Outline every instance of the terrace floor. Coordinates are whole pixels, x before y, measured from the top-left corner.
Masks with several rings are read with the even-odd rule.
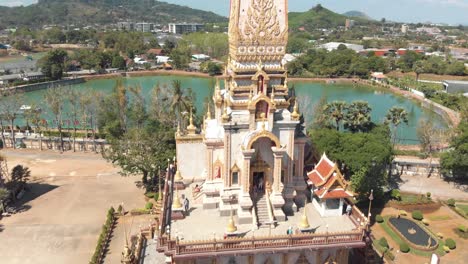
[[[215,239],[223,239],[230,216],[224,217],[220,216],[218,209],[203,209],[201,198],[194,201],[190,199],[190,207],[189,214],[185,219],[172,221],[172,236],[179,236],[179,240],[186,241]],[[332,232],[349,232],[356,228],[356,226],[347,215],[332,217],[321,217],[319,213],[311,203],[308,203],[305,208],[310,227],[314,233],[321,233]],[[286,235],[287,230],[290,226],[295,230],[300,224],[304,208],[300,208],[299,212],[296,212],[294,216],[289,216],[285,222],[279,222],[275,228],[257,228],[250,224],[239,225],[235,215],[234,218],[239,236],[246,237],[273,236]],[[179,191],[179,195],[185,194],[188,197],[192,197],[190,186],[183,191]]]

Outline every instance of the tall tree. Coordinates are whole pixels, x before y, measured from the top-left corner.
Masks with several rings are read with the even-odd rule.
[[[62,78],[65,67],[65,62],[67,58],[67,51],[60,49],[56,49],[47,53],[44,57],[39,60],[38,65],[40,69],[41,67],[42,72],[45,76],[54,80],[57,80]]]
[[[21,109],[20,109],[24,102],[24,97],[22,93],[15,90],[7,90],[2,93],[0,100],[0,111],[4,119],[9,122],[10,130],[10,134],[11,144],[13,148],[16,148],[15,127],[15,121],[18,117]]]
[[[336,130],[339,131],[341,122],[343,121],[345,117],[346,111],[348,107],[347,103],[343,101],[334,101],[330,103],[328,103],[325,107],[324,112],[329,118],[329,119],[335,123]]]
[[[60,149],[63,153],[64,149],[64,145],[62,129],[63,114],[64,100],[65,96],[63,87],[49,87],[46,91],[44,95],[44,99],[49,107],[50,110],[54,116],[54,120],[56,124],[60,139]]]
[[[344,122],[344,127],[349,130],[353,132],[364,132],[370,130],[371,126],[372,126],[371,115],[372,108],[370,107],[368,102],[362,101],[354,101],[348,107]]]
[[[30,123],[33,127],[34,133],[37,133],[39,136],[39,147],[41,151],[43,150],[42,141],[42,130],[44,123],[45,119],[44,121],[42,114],[42,109],[39,108],[36,104],[32,104],[30,109],[26,110],[25,113],[25,117]]]
[[[408,115],[407,111],[403,108],[399,107],[392,107],[387,113],[385,117],[385,124],[390,125],[391,125],[392,129],[393,147],[395,147],[398,135],[398,127],[403,123],[407,125],[408,125]]]
[[[65,90],[65,96],[68,100],[69,104],[69,111],[68,113],[72,123],[73,131],[73,152],[76,152],[76,138],[77,128],[79,121],[80,103],[81,98],[84,96],[84,93],[76,89],[70,88],[69,88]]]

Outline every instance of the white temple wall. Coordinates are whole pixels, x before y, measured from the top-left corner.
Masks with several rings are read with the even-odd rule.
[[[206,177],[205,169],[206,161],[206,156],[205,154],[207,151],[206,145],[202,142],[195,143],[177,143],[177,155],[178,167],[181,174],[184,179],[190,179],[195,178],[200,179]]]

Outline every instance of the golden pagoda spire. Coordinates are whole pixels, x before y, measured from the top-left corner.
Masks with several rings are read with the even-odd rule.
[[[175,175],[174,181],[175,180],[177,182],[181,182],[183,181],[183,177],[182,177],[180,172],[178,168],[177,169]]]
[[[302,217],[301,216],[300,228],[305,229],[309,228],[310,227],[307,216],[306,211],[306,207],[304,207],[304,211]]]
[[[292,115],[291,113],[292,120],[296,121],[299,120],[300,116],[298,109],[298,102],[296,97],[295,102],[294,109]]]
[[[190,113],[190,119],[189,117],[190,123],[188,127],[187,128],[188,133],[189,131],[189,135],[195,135],[196,133],[196,129],[197,129],[195,125],[193,123],[193,112],[191,108]]]
[[[227,110],[227,102],[226,104],[225,102],[224,107],[222,118],[223,122],[228,122],[229,120],[229,116]]]
[[[182,208],[182,204],[179,197],[178,190],[176,190],[176,195],[175,193],[176,197],[174,199],[172,206],[173,209],[178,209]]]
[[[208,107],[206,116],[206,120],[211,120],[211,116],[210,103],[208,103]]]
[[[231,209],[230,219],[229,219],[226,231],[229,233],[233,233],[237,231],[237,228],[234,221],[232,210]]]

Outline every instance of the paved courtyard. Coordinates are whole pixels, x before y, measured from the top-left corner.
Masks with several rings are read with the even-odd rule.
[[[435,176],[430,177],[409,175],[402,175],[401,180],[398,184],[400,190],[406,192],[416,193],[420,193],[424,194],[427,192],[431,192],[432,197],[442,199],[448,199],[450,198],[464,200],[468,200],[468,185],[466,184],[463,185],[445,181],[439,177]]]
[[[172,222],[172,230],[174,235],[178,235],[183,240],[207,240],[215,238],[222,239],[224,235],[230,216],[220,217],[218,209],[204,210],[199,202],[201,199],[191,203],[190,214],[185,219]],[[314,229],[315,233],[326,233],[328,225],[328,232],[343,232],[350,231],[356,227],[347,216],[330,217],[322,218],[313,205],[309,203],[306,207],[306,210],[310,227]],[[256,236],[286,235],[287,230],[291,225],[295,230],[301,221],[304,209],[301,207],[300,212],[296,212],[294,216],[290,216],[286,222],[279,222],[275,229],[264,228],[256,229],[251,224],[237,225],[239,233],[246,237]],[[192,197],[188,193],[191,188],[190,186],[183,192],[179,194],[188,194],[187,197]],[[238,223],[237,219],[234,217],[236,223]]]
[[[0,220],[0,255],[2,264],[27,263],[41,264],[46,263],[88,263],[94,251],[101,228],[104,223],[109,206],[117,207],[122,201],[127,208],[144,207],[143,191],[134,186],[138,178],[132,177],[122,177],[116,173],[119,169],[104,161],[99,154],[83,153],[69,153],[61,154],[54,152],[44,152],[24,150],[2,150],[1,154],[7,157],[10,169],[18,163],[29,167],[32,173],[32,180],[31,189],[18,204],[24,211]]]

